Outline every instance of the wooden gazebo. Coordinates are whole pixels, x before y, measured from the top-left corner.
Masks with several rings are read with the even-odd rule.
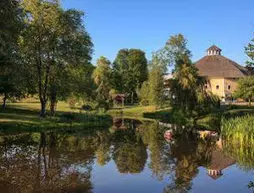
[[[119,107],[120,104],[123,108],[124,107],[125,101],[125,94],[115,94],[112,96],[113,102],[114,107]]]

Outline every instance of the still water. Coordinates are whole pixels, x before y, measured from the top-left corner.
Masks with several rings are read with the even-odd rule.
[[[115,119],[112,127],[97,130],[93,129],[88,131],[77,130],[30,133],[9,133],[0,135],[0,192],[20,192],[24,193],[37,192],[71,192],[118,193],[146,193],[193,192],[197,193],[210,192],[228,192],[232,193],[253,192],[252,187],[248,187],[250,181],[254,180],[254,147],[250,147],[247,142],[243,145],[221,136],[217,133],[193,130],[186,128],[161,124],[155,122]]]

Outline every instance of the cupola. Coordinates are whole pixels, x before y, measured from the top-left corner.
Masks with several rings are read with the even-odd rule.
[[[207,55],[210,56],[217,55],[221,55],[221,51],[223,51],[218,47],[214,45],[212,46],[211,47],[207,49]]]

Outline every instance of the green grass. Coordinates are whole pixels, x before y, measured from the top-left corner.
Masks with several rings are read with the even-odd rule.
[[[40,108],[40,103],[38,102],[20,102],[16,103],[13,103],[7,104],[7,107],[11,107],[12,108],[28,110],[37,111],[39,112]],[[63,102],[58,102],[57,107],[57,111],[60,112],[79,112],[79,110],[77,109],[71,109],[67,103]]]
[[[228,152],[230,156],[237,160],[238,165],[247,170],[252,169],[254,166],[254,153],[253,149],[254,145],[254,116],[252,115],[247,115],[243,116],[229,119],[222,119],[222,124],[221,129],[222,135],[224,139],[224,147],[226,151],[227,152]]]
[[[219,113],[212,113],[205,116],[197,120],[196,123],[199,127],[204,128],[208,130],[214,130],[218,131],[220,130],[221,114],[221,113],[217,112]]]
[[[124,116],[135,117],[143,117],[143,114],[149,112],[155,112],[156,110],[155,106],[126,106],[126,107],[119,109],[112,109],[107,112],[108,114],[112,115],[116,115],[123,114]]]
[[[230,105],[232,106],[224,106],[224,108],[214,110],[213,112],[209,114],[199,118],[196,122],[197,125],[205,128],[211,130],[220,130],[223,120],[227,120],[248,115],[254,115],[254,107],[242,106],[234,105]]]
[[[80,109],[71,109],[67,103],[63,102],[58,102],[56,117],[39,118],[40,103],[33,101],[25,101],[23,102],[7,104],[7,108],[3,109],[0,108],[0,129],[8,129],[13,128],[17,130],[34,129],[71,128],[76,128],[101,127],[111,124],[111,116],[122,116],[134,119],[156,119],[161,121],[173,123],[181,125],[197,126],[211,130],[220,130],[221,119],[230,119],[230,118],[242,116],[250,114],[254,114],[254,108],[238,106],[227,106],[219,110],[203,116],[196,120],[188,119],[182,112],[171,112],[171,108],[163,109],[156,109],[155,106],[127,106],[121,109],[112,109],[107,112],[107,114],[100,115],[96,112],[84,113],[80,113]]]
[[[35,102],[32,103],[12,103],[7,105],[8,108],[0,109],[0,128],[3,132],[3,130],[31,130],[35,131],[45,129],[52,129],[75,128],[81,128],[100,127],[104,127],[111,124],[111,117],[108,115],[100,115],[92,113],[81,113],[76,109],[70,109],[66,103],[62,102],[58,103],[57,113],[55,117],[49,117],[43,118],[39,117],[40,104]]]
[[[234,118],[227,119],[223,118],[221,128],[222,134],[224,134],[228,137],[234,136],[235,137],[239,137],[239,139],[244,139],[244,137],[250,137],[254,139],[254,116],[252,115],[247,115],[243,116]],[[253,144],[254,146],[254,143]]]

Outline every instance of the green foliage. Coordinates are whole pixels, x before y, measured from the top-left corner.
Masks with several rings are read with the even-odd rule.
[[[173,107],[181,109],[187,116],[195,117],[201,114],[207,113],[214,107],[218,104],[218,98],[211,93],[206,91],[204,86],[206,82],[204,78],[199,77],[197,68],[191,63],[190,57],[191,56],[190,51],[186,48],[187,41],[181,34],[176,36],[171,37],[167,43],[168,49],[171,54],[171,59],[174,60],[174,79],[169,81],[170,89],[170,100]]]
[[[147,80],[148,73],[147,66],[147,60],[144,52],[138,49],[123,49],[118,52],[118,53],[116,58],[113,64],[113,76],[114,88],[119,91],[119,92],[127,95],[128,96],[127,100],[130,100],[131,103],[133,103],[136,97],[136,89],[141,87],[142,83]]]
[[[235,96],[236,97],[241,98],[248,99],[249,103],[249,107],[251,104],[251,100],[253,100],[254,96],[254,76],[252,75],[253,76],[248,76],[243,78],[238,81],[238,87],[234,94]]]
[[[237,138],[238,137],[254,137],[254,129],[253,131],[254,125],[254,116],[250,115],[245,115],[245,116],[228,119],[223,119],[222,122],[222,127],[221,129],[223,134],[224,134],[229,137],[232,136]]]
[[[20,76],[21,69],[19,67],[21,62],[20,57],[18,43],[18,39],[20,32],[24,26],[22,10],[19,6],[19,1],[15,0],[4,0],[0,2],[0,17],[1,19],[0,24],[1,28],[0,33],[0,70],[1,68],[0,75],[0,95],[4,95],[4,102],[3,107],[7,99],[12,98],[19,98],[24,96],[25,90],[23,86],[23,77]]]
[[[117,168],[120,173],[141,173],[144,168],[146,163],[147,157],[146,145],[143,142],[139,136],[135,131],[128,128],[127,130],[121,131],[117,131],[114,133],[113,140],[113,147],[112,157],[116,164]]]
[[[97,98],[96,96],[96,101],[100,103],[102,102],[105,103],[105,102],[108,103],[110,102],[110,91],[112,88],[111,78],[112,76],[112,71],[110,67],[111,63],[108,59],[104,57],[100,57],[97,61],[97,66],[93,73],[93,79],[95,83],[97,86],[96,92]]]
[[[253,67],[254,65],[254,39],[252,39],[250,43],[249,42],[248,46],[245,47],[245,52],[250,59],[250,60],[246,62],[248,68],[249,67]]]
[[[82,109],[86,111],[91,111],[92,109],[93,108],[89,105],[84,105],[83,104]]]
[[[221,131],[220,130],[221,119],[222,113],[218,112],[216,112],[208,114],[201,118],[196,121],[196,123],[199,127],[204,128],[207,130],[217,131]]]
[[[164,98],[164,88],[165,90],[164,83],[164,71],[163,67],[155,65],[153,66],[152,66],[150,71],[149,74],[149,80],[148,78],[150,89],[149,96],[149,100],[151,105],[162,106],[165,101]]]
[[[26,26],[22,32],[20,40],[20,46],[24,60],[23,67],[27,73],[25,75],[32,84],[39,96],[41,104],[41,116],[45,116],[45,106],[50,98],[52,110],[54,110],[55,103],[60,99],[66,99],[70,94],[85,93],[90,90],[84,88],[92,82],[89,80],[92,72],[90,63],[92,50],[92,45],[90,37],[86,31],[82,21],[83,13],[76,10],[63,10],[60,4],[57,0],[51,1],[29,0],[22,1],[22,6],[26,14]],[[88,72],[88,76],[83,75]]]
[[[164,75],[166,71],[166,67],[164,63],[161,63],[160,57],[158,53],[154,53],[153,56],[152,60],[149,66],[148,80],[143,83],[141,89],[138,89],[138,96],[142,105],[154,105],[159,107],[165,104],[165,98],[166,98],[165,94]]]
[[[170,37],[163,48],[157,51],[155,54],[157,57],[157,63],[158,63],[162,66],[166,67],[168,66],[172,66],[176,67],[177,64],[176,61],[183,56],[191,57],[191,53],[187,48],[187,43],[188,43],[184,36],[182,34],[178,34]]]
[[[177,64],[178,66],[175,73],[175,79],[171,81],[171,102],[174,107],[182,109],[186,114],[188,116],[198,116],[199,114],[203,114],[208,112],[219,103],[219,99],[211,93],[206,91],[204,87],[205,83],[205,80],[199,77],[196,69],[194,65],[190,63],[188,58],[178,62]]]
[[[254,143],[254,116],[252,115],[247,115],[245,116],[228,119],[223,119],[222,121],[222,125],[221,130],[222,134],[225,139],[224,144],[224,151],[229,155],[235,159],[236,159],[238,165],[245,170],[253,170],[254,164],[254,153],[253,149]]]
[[[143,106],[148,106],[150,103],[149,97],[150,93],[150,86],[149,81],[145,81],[145,83],[144,81],[140,89],[137,89],[137,93],[138,97],[140,100],[139,104],[140,103]]]

